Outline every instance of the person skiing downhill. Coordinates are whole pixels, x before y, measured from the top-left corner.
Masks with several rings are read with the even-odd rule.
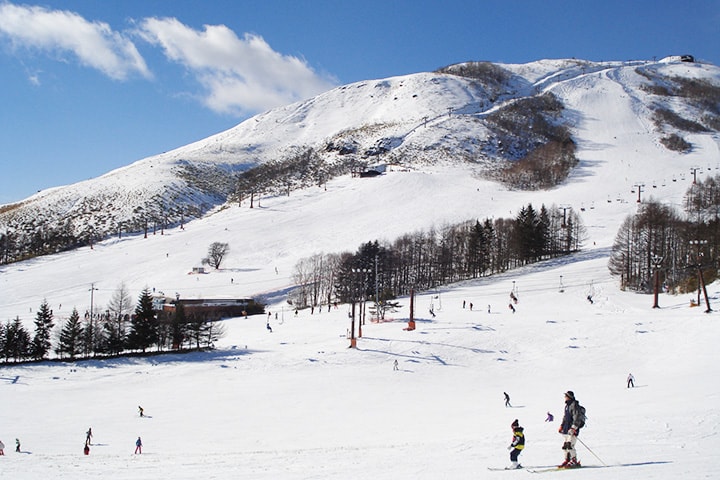
[[[628,377],[627,378],[627,388],[631,388],[632,386],[634,389],[634,377],[632,373],[629,373]]]
[[[142,444],[141,437],[138,437],[135,444],[136,445],[135,454],[141,454],[142,452]]]
[[[519,424],[518,419],[515,419],[511,425],[513,432],[513,438],[511,443],[508,448],[510,451],[511,469],[517,469],[522,468],[518,461],[519,454],[521,453],[524,448],[525,442],[524,429]]]
[[[511,407],[510,400],[510,399],[509,395],[505,392],[503,392],[504,395],[505,407]]]
[[[559,468],[577,468],[581,466],[580,462],[577,459],[577,454],[575,446],[579,432],[584,423],[584,417],[579,404],[576,399],[573,391],[567,391],[565,394],[565,404],[563,420],[558,431],[565,436],[562,449],[565,453],[565,459]]]

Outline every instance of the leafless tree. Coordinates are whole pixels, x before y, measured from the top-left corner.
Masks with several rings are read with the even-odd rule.
[[[206,264],[216,269],[219,269],[222,262],[225,257],[229,252],[229,244],[220,242],[213,242],[208,249],[208,256],[202,260],[202,264]]]

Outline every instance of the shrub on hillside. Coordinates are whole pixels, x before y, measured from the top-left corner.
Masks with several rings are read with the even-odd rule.
[[[692,149],[692,145],[679,135],[673,133],[666,137],[661,138],[660,141],[667,149],[684,153],[688,152]]]

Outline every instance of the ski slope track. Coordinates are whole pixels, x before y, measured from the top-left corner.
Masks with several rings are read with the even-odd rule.
[[[510,424],[517,417],[528,439],[520,463],[546,469],[563,461],[559,428],[565,391],[572,390],[587,409],[588,420],[579,437],[592,451],[578,444],[579,461],[589,468],[549,474],[598,479],[720,478],[720,388],[716,346],[720,333],[720,284],[707,286],[714,312],[689,307],[691,296],[661,294],[655,310],[651,297],[622,291],[606,269],[611,247],[622,220],[637,211],[635,184],[644,183],[643,197],[679,206],[698,166],[701,177],[720,173],[720,139],[717,132],[682,134],[694,147],[686,154],[669,151],[659,141],[664,135],[649,118],[652,103],[666,101],[679,111],[692,111],[678,100],[652,96],[640,86],[648,81],[637,68],[720,83],[720,70],[713,65],[666,62],[594,63],[571,60],[545,60],[523,65],[503,65],[513,76],[493,102],[480,85],[452,75],[424,73],[343,86],[307,101],[264,113],[206,140],[131,164],[97,179],[38,193],[13,215],[69,212],[88,195],[104,196],[120,211],[132,211],[140,194],[149,198],[169,188],[189,198],[191,190],[173,174],[175,166],[188,161],[233,172],[276,157],[296,145],[322,145],[342,132],[353,131],[356,142],[370,148],[380,137],[399,139],[388,157],[407,151],[451,151],[472,135],[486,135],[481,118],[497,104],[533,92],[552,91],[563,103],[581,161],[562,185],[547,191],[511,191],[478,175],[478,166],[448,157],[433,162],[431,152],[375,178],[335,177],[323,185],[262,198],[255,208],[224,203],[221,192],[192,194],[206,204],[209,212],[161,234],[113,236],[90,247],[0,266],[0,322],[20,318],[30,330],[38,306],[46,298],[54,313],[57,330],[73,310],[103,309],[122,282],[136,299],[143,287],[185,298],[253,296],[267,300],[269,315],[225,319],[226,336],[209,352],[64,363],[46,362],[0,367],[0,437],[6,448],[0,459],[0,477],[14,480],[111,478],[116,479],[426,479],[529,478],[528,471],[488,471],[509,465]],[[296,313],[285,301],[297,260],[319,253],[354,252],[364,241],[384,240],[465,220],[514,216],[525,205],[570,205],[579,213],[589,235],[578,254],[418,294],[415,300],[416,331],[403,330],[410,315],[408,297],[386,322],[365,324],[357,349],[348,348],[349,306]],[[219,270],[192,276],[212,242],[227,242],[231,249]],[[82,453],[87,427],[95,432],[89,456]],[[514,314],[507,306],[513,287],[519,300]],[[133,455],[137,436],[143,437],[143,454]],[[629,371],[636,377],[636,388],[625,387]],[[503,392],[510,394],[512,407],[504,407]],[[14,451],[15,437],[22,442],[21,454]],[[545,422],[547,411],[555,414],[555,422]],[[141,404],[147,417],[136,415]]]

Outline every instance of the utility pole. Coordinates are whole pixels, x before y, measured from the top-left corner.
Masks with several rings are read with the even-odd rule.
[[[653,264],[654,270],[654,301],[653,308],[659,308],[658,300],[660,283],[659,280],[659,272],[663,259],[664,258],[653,253],[651,260]]]
[[[91,292],[90,316],[91,321],[93,316],[94,302],[94,291],[98,289],[94,287],[94,283],[92,283],[91,286],[90,292]]]
[[[565,229],[567,225],[566,218],[566,214],[567,210],[571,209],[571,206],[569,205],[563,204],[565,205],[561,205],[557,208],[562,209],[563,213],[563,219],[562,223],[561,228]]]
[[[702,270],[702,266],[700,260],[701,255],[700,252],[700,245],[708,244],[707,240],[691,240],[689,243],[696,246],[696,250],[695,267],[697,268],[698,278],[698,299],[697,303],[700,304],[700,291],[702,290],[705,299],[706,305],[706,309],[705,313],[710,313],[712,310],[710,306],[709,300]]]
[[[632,187],[636,189],[637,189],[638,196],[637,201],[637,203],[641,203],[641,194],[645,185],[641,183],[637,183]],[[634,193],[634,190],[631,191]]]
[[[697,182],[697,173],[700,169],[701,171],[700,167],[693,167],[690,169],[693,176],[693,184],[696,184]]]
[[[375,310],[377,318],[378,323],[380,318],[379,305],[379,295],[378,272],[378,257],[379,256],[375,255]]]

